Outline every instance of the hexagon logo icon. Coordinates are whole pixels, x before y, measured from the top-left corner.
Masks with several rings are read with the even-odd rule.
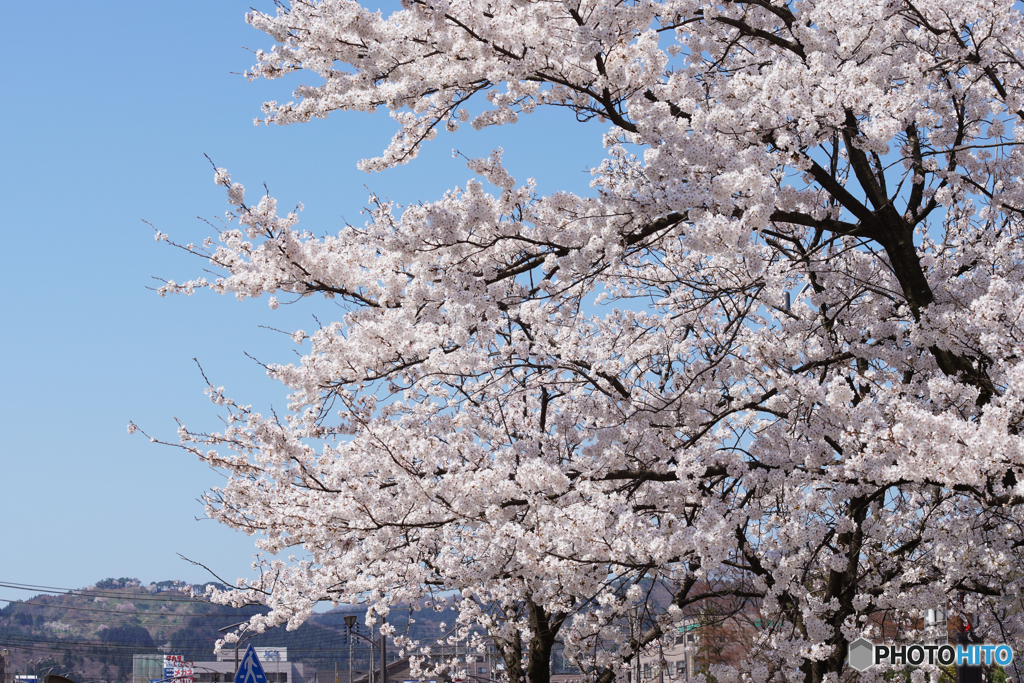
[[[849,644],[848,659],[850,666],[858,671],[862,672],[873,665],[874,646],[872,642],[864,638],[859,638]]]

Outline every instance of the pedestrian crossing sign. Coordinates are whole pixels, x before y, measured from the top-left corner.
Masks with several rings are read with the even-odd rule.
[[[250,644],[247,649],[243,658],[235,675],[234,683],[268,683],[266,675],[252,644]]]

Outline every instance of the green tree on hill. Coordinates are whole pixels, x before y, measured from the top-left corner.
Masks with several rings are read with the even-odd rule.
[[[106,629],[101,632],[100,639],[106,646],[101,648],[97,658],[105,664],[110,664],[118,667],[117,681],[123,681],[127,679],[132,668],[132,658],[133,654],[157,653],[156,646],[148,630],[138,625],[125,625]]]

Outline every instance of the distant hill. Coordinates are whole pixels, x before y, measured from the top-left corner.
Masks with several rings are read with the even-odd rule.
[[[40,594],[0,609],[0,649],[9,648],[13,658],[8,672],[36,674],[57,673],[79,681],[123,683],[131,678],[132,654],[155,653],[181,654],[191,661],[210,661],[221,629],[244,620],[266,608],[256,607],[237,609],[212,604],[190,597],[189,585],[174,581],[163,581],[144,586],[135,578],[106,578],[92,586],[57,594]],[[367,636],[362,607],[350,606],[314,616],[293,632],[279,627],[245,640],[245,645],[287,647],[289,660],[306,663],[308,670],[339,668],[347,670],[349,647],[344,615],[357,613],[357,632]],[[429,610],[416,613],[411,632],[415,637],[438,635],[439,622],[453,623],[454,613],[435,613]],[[355,669],[365,668],[369,655],[365,642],[357,638],[353,644]],[[409,633],[408,610],[397,610],[389,620],[402,633]]]

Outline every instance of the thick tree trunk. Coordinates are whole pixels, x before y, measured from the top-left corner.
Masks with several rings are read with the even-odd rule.
[[[509,683],[525,683],[525,673],[523,667],[523,654],[521,638],[519,633],[515,632],[510,640],[501,639],[495,639],[505,663]]]
[[[527,667],[527,677],[528,683],[549,683],[551,674],[551,655],[556,631],[552,629],[549,620],[549,616],[541,606],[534,604],[529,604],[529,622],[533,634],[529,644],[529,655]]]

